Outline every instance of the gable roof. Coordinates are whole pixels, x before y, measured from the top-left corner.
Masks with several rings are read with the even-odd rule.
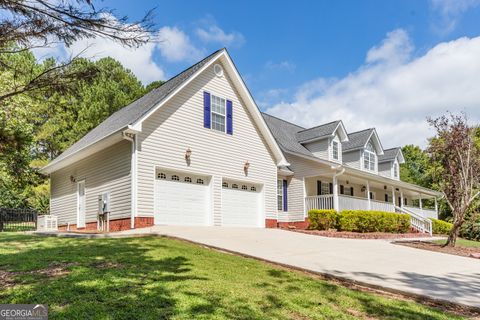
[[[302,130],[296,133],[296,137],[298,142],[303,143],[310,142],[334,136],[338,129],[339,133],[342,142],[348,140],[348,136],[345,129],[342,120],[336,120],[338,121],[333,121],[329,123],[324,124],[307,129]]]
[[[95,146],[101,149],[106,144],[106,140],[113,135],[127,129],[134,132],[141,131],[142,122],[172,96],[192,80],[203,70],[221,57],[225,57],[227,63],[226,69],[233,73],[233,81],[243,89],[239,91],[246,103],[246,107],[251,111],[253,119],[257,122],[260,130],[278,160],[278,165],[288,165],[275,140],[268,129],[260,112],[228,54],[226,48],[223,48],[214,52],[197,63],[178,74],[157,88],[114,113],[99,125],[93,129],[41,170],[45,173],[50,173],[60,168],[60,162],[66,162],[63,160],[69,159],[88,148]]]
[[[363,130],[359,131],[348,134],[349,141],[342,143],[342,148],[343,152],[345,152],[362,149],[366,146],[369,141],[373,138],[373,142],[377,150],[377,155],[383,155],[383,148],[381,144],[380,140],[376,132],[375,128],[370,128]]]
[[[403,154],[400,147],[393,147],[395,148],[386,149],[384,150],[384,154],[378,156],[378,162],[381,163],[386,162],[393,161],[398,158],[399,163],[405,163],[404,159]]]

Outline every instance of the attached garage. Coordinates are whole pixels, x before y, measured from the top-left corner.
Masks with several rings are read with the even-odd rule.
[[[200,226],[209,224],[209,218],[211,211],[211,190],[210,185],[211,181],[211,177],[185,173],[157,170],[155,184],[155,224],[180,225],[195,225]]]
[[[261,220],[262,206],[262,186],[257,184],[239,182],[224,180],[222,184],[222,210],[222,225],[225,226],[248,227],[258,227],[262,226]]]

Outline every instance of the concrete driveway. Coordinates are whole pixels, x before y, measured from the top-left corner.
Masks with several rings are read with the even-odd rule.
[[[206,245],[228,250],[274,262],[357,281],[373,285],[429,297],[435,299],[450,301],[471,306],[480,307],[480,260],[416,249],[392,244],[384,240],[365,240],[329,238],[276,229],[263,229],[241,228],[156,226],[151,228],[126,231],[131,233],[147,232],[181,238]]]

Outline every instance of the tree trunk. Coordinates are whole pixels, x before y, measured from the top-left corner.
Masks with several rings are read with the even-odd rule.
[[[444,246],[456,247],[455,246],[459,231],[463,221],[461,219],[453,224],[452,230],[450,232],[446,243]]]

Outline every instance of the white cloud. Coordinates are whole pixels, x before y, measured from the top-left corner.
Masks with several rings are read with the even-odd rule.
[[[468,10],[477,6],[480,5],[480,0],[430,0],[431,5],[434,10],[440,15],[440,19],[434,27],[436,31],[442,34],[447,34],[454,30],[462,14]]]
[[[156,47],[156,43],[148,43],[138,48],[131,48],[125,47],[120,44],[108,39],[100,38],[93,39],[85,39],[74,42],[68,49],[63,45],[59,45],[46,48],[34,49],[33,52],[38,59],[43,59],[52,56],[64,59],[68,57],[79,56],[96,60],[106,57],[111,57],[121,62],[123,66],[131,70],[142,82],[146,84],[156,80],[165,80],[165,72],[162,67],[152,60]]]
[[[286,61],[281,61],[277,63],[272,61],[267,61],[267,63],[265,65],[266,68],[272,70],[285,70],[291,72],[292,72],[295,70],[296,66],[294,63],[284,60]]]
[[[279,103],[265,111],[308,127],[341,118],[350,132],[370,127],[376,127],[385,147],[414,143],[424,146],[427,138],[433,134],[426,122],[427,116],[437,116],[447,111],[466,111],[472,121],[480,121],[480,91],[477,87],[480,82],[480,37],[472,38],[460,38],[454,41],[441,43],[432,48],[422,56],[412,57],[413,44],[404,30],[395,30],[387,35],[386,39],[378,46],[368,51],[365,63],[354,72],[341,79],[331,79],[319,78],[306,83],[297,89],[292,101]]]
[[[201,50],[195,47],[186,33],[176,27],[171,27],[167,26],[160,29],[159,33],[159,37],[160,41],[158,44],[161,54],[165,58],[169,61],[173,62],[184,61],[194,61],[200,59],[204,54],[203,50]]]
[[[200,27],[195,30],[196,34],[201,41],[208,43],[218,43],[224,46],[230,46],[238,47],[242,46],[245,42],[245,38],[241,33],[234,31],[227,33],[215,24],[212,24],[206,27]]]

